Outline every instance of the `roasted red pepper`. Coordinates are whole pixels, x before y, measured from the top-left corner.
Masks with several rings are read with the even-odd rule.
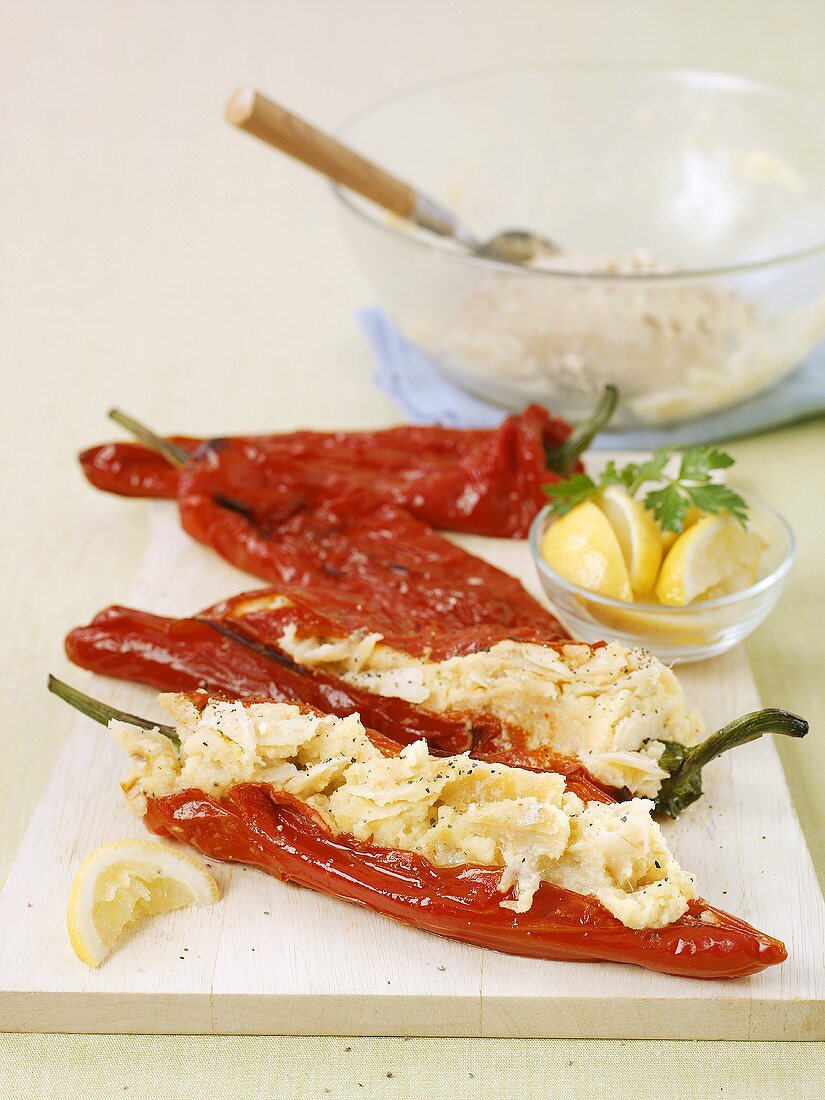
[[[406,426],[370,432],[296,432],[288,434],[201,441],[182,436],[172,441],[178,446],[166,451],[185,463],[180,474],[158,453],[135,444],[109,444],[87,450],[79,458],[87,478],[100,489],[129,496],[171,497],[188,491],[184,486],[191,467],[217,460],[223,468],[218,479],[242,462],[248,462],[277,482],[284,467],[311,470],[314,483],[368,489],[373,496],[403,508],[434,527],[498,537],[525,537],[535,514],[545,501],[540,487],[576,467],[578,455],[610,416],[616,397],[609,390],[592,417],[571,436],[571,427],[534,404],[494,429],[465,429]],[[235,484],[235,498],[259,512],[259,502],[245,494],[239,495]]]
[[[592,897],[577,894],[543,881],[527,913],[516,914],[501,907],[500,869],[480,866],[438,867],[413,852],[378,847],[344,835],[334,836],[304,804],[263,784],[244,784],[232,787],[224,798],[214,799],[196,789],[149,801],[145,822],[152,831],[190,845],[208,857],[251,864],[272,875],[354,903],[426,931],[501,952],[551,960],[603,960],[636,964],[648,969],[681,976],[707,979],[744,977],[786,960],[784,944],[701,900],[693,901],[684,917],[662,928],[637,930],[626,927]]]
[[[153,832],[189,844],[210,858],[248,863],[278,878],[347,900],[418,928],[475,945],[513,954],[552,960],[603,960],[630,963],[670,974],[702,978],[744,977],[781,962],[788,956],[782,943],[701,900],[692,901],[686,914],[670,924],[654,929],[631,929],[612,916],[598,900],[542,881],[527,912],[516,913],[500,904],[513,893],[499,890],[502,868],[468,864],[444,868],[411,851],[377,846],[343,833],[335,834],[309,805],[265,783],[242,783],[231,786],[223,797],[213,798],[197,788],[148,799],[144,821]],[[103,725],[113,718],[151,729],[154,723],[114,710],[51,678],[49,689]],[[399,748],[381,737],[372,742],[387,756]],[[176,740],[175,731],[169,727],[155,728]]]

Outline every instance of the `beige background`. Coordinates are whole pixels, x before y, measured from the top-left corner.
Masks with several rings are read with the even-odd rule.
[[[638,0],[634,2],[313,0],[211,0],[31,2],[4,0],[0,33],[0,437],[3,446],[0,545],[5,617],[0,658],[3,752],[0,779],[0,872],[4,875],[70,719],[42,690],[47,669],[66,672],[60,644],[66,628],[124,596],[146,540],[142,506],[103,497],[83,486],[72,457],[82,445],[110,434],[104,411],[114,401],[162,429],[207,433],[295,426],[379,425],[398,417],[392,405],[371,387],[369,357],[352,321],[352,310],[372,298],[344,248],[326,186],[222,124],[222,103],[237,83],[253,82],[327,126],[398,85],[482,64],[545,58],[618,58],[678,62],[758,74],[825,91],[825,4],[819,0]],[[814,1046],[515,1041],[76,1037],[0,1037],[0,1086],[34,1096],[129,1095],[272,1095],[278,1083],[289,1096],[340,1096],[545,1095],[605,1094],[631,1084],[636,1095],[678,1094],[739,1096],[770,1095],[817,1095],[824,1051]],[[781,505],[800,537],[800,557],[782,605],[749,646],[764,700],[800,711],[814,721],[807,743],[783,747],[783,759],[821,881],[825,880],[823,597],[821,472],[825,466],[825,427],[813,424],[735,446],[740,482]]]

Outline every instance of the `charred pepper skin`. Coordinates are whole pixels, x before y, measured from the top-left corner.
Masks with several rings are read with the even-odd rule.
[[[248,863],[271,875],[346,900],[427,932],[505,953],[549,960],[622,962],[677,976],[710,979],[746,977],[787,959],[784,944],[701,900],[693,902],[685,916],[664,928],[633,930],[620,923],[595,899],[542,882],[527,913],[516,914],[501,907],[500,869],[470,865],[443,869],[412,852],[378,847],[344,834],[333,836],[320,819],[296,799],[260,784],[239,784],[217,800],[196,789],[149,800],[144,822],[152,832],[188,844],[209,858]]]
[[[235,566],[274,585],[313,589],[318,597],[349,604],[353,621],[373,622],[389,641],[395,638],[417,639],[420,651],[443,640],[445,622],[454,632],[484,630],[489,624],[518,638],[550,640],[568,637],[560,623],[527,593],[519,581],[463,550],[405,511],[348,485],[336,487],[314,483],[302,467],[283,468],[277,473],[218,452],[214,464],[203,463],[184,472],[179,499],[182,526],[194,539],[212,548]],[[245,510],[226,502],[248,502]]]
[[[371,576],[347,577],[346,583],[307,585],[279,585],[230,597],[203,611],[198,617],[231,626],[262,643],[275,644],[288,626],[294,624],[300,637],[342,638],[378,632],[384,644],[412,656],[438,661],[488,649],[499,642],[510,640],[557,646],[580,644],[596,650],[606,643],[571,643],[553,616],[526,594],[518,582],[475,558],[466,563],[463,551],[458,556],[438,561],[430,555],[420,570],[410,554],[404,554],[408,565],[402,590],[393,593],[392,580],[374,582]],[[408,550],[399,539],[395,550]],[[383,564],[376,559],[375,568],[380,570]],[[275,606],[282,599],[289,606]]]
[[[535,514],[546,501],[540,487],[560,478],[548,464],[548,454],[562,446],[571,434],[570,425],[534,404],[518,415],[508,417],[495,429],[460,429],[435,426],[405,426],[370,432],[321,432],[301,431],[280,435],[229,438],[211,443],[276,471],[285,463],[311,465],[318,475],[336,483],[345,477],[355,488],[365,488],[388,502],[406,509],[422,521],[438,528],[499,537],[525,537]],[[179,493],[180,475],[161,455],[135,443],[114,443],[91,448],[81,454],[80,462],[87,479],[99,489],[121,495],[173,498]],[[173,442],[197,458],[197,447],[207,442],[190,437],[172,437]]]

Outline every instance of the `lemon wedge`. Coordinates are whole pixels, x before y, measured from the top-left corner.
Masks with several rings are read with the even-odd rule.
[[[540,550],[544,561],[564,578],[593,592],[631,602],[633,596],[631,583],[619,541],[604,512],[593,502],[585,501],[548,526],[542,539]]]
[[[631,497],[623,487],[614,485],[606,488],[599,496],[598,503],[610,523],[617,538],[626,564],[633,593],[641,597],[649,595],[654,588],[662,561],[663,553],[661,532],[652,514],[641,501]]]
[[[67,923],[71,944],[78,957],[92,967],[98,967],[121,939],[145,918],[192,905],[207,905],[219,900],[220,893],[216,882],[201,860],[187,853],[150,840],[130,839],[107,844],[94,851],[80,866],[73,880],[68,906]]]
[[[683,606],[700,599],[729,593],[746,587],[755,580],[759,557],[765,544],[759,536],[743,527],[739,522],[729,515],[706,515],[679,535],[665,557],[656,586],[656,595],[661,603],[676,606]]]

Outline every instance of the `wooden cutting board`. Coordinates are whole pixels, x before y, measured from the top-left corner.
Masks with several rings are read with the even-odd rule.
[[[785,964],[752,978],[729,982],[684,980],[615,964],[575,964],[522,959],[451,942],[241,867],[213,866],[225,897],[212,908],[174,913],[148,923],[96,972],[75,959],[66,936],[64,910],[72,876],[80,860],[101,843],[144,832],[127,811],[118,784],[126,759],[101,726],[79,718],[60,753],[0,897],[0,1029],[53,1032],[372,1034],[796,1040],[825,1038],[825,908],[773,742],[766,738],[721,759],[706,770],[706,797],[665,831],[683,866],[695,872],[703,896],[785,941],[790,957]],[[173,505],[151,505],[152,540],[131,596],[132,605],[168,614],[185,614],[255,583],[181,534]],[[678,673],[711,729],[760,705],[745,655],[739,650]],[[467,537],[456,541],[522,579],[529,591],[540,595],[525,543]],[[150,690],[95,677],[87,689],[126,710],[159,715]],[[62,704],[45,694],[42,719],[48,722]],[[79,670],[72,682],[90,684]]]

